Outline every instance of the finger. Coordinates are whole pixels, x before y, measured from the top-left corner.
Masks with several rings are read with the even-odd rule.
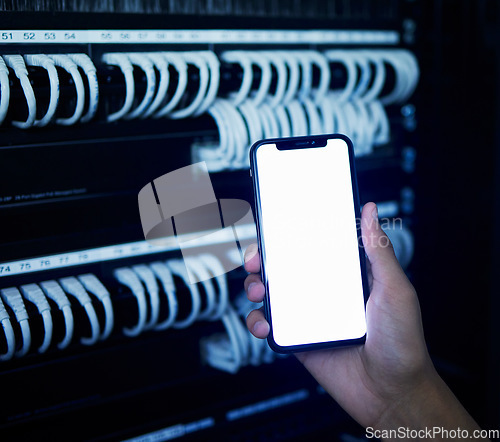
[[[262,302],[264,298],[265,293],[265,289],[263,283],[262,283],[258,274],[251,274],[247,276],[244,282],[245,291],[246,291],[248,299],[253,302]]]
[[[260,272],[260,258],[257,244],[252,244],[246,249],[244,258],[245,264],[245,270],[250,273],[256,273]]]
[[[251,311],[246,320],[247,326],[249,331],[256,337],[262,339],[266,338],[268,336],[270,328],[269,324],[266,320],[263,313],[262,309],[263,308]]]
[[[395,255],[391,242],[380,226],[377,207],[374,203],[367,203],[362,210],[361,224],[363,245],[371,266],[371,271],[374,281],[383,282],[385,285],[397,287],[402,281],[407,279]]]

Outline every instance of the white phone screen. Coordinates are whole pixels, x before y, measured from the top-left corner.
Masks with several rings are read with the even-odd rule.
[[[275,144],[260,145],[256,153],[256,166],[259,184],[261,230],[265,259],[265,269],[268,282],[269,304],[274,340],[279,346],[290,346],[362,338],[366,332],[365,312],[354,202],[347,143],[341,139],[330,139],[325,147],[278,150]]]

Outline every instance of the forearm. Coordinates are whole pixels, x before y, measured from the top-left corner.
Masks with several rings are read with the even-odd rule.
[[[386,440],[423,439],[446,440],[461,438],[471,440],[486,440],[479,437],[479,426],[463,407],[445,383],[433,369],[422,383],[420,387],[398,402],[388,407],[386,412],[376,426],[382,439]]]

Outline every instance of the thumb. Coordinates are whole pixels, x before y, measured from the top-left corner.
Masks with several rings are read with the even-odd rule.
[[[363,207],[361,221],[362,238],[364,249],[370,263],[374,282],[381,283],[386,286],[397,288],[403,283],[407,283],[407,279],[396,257],[390,240],[380,226],[377,207],[374,203],[370,202]]]

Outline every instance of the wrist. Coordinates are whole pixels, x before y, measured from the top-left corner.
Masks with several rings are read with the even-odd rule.
[[[444,383],[431,364],[414,377],[413,382],[409,383],[410,387],[406,388],[404,392],[399,392],[397,397],[393,397],[389,398],[383,412],[373,427],[378,430],[389,430],[404,427],[415,429],[422,424],[424,416],[429,413],[430,409],[435,409],[442,400],[443,389],[441,384]]]
[[[398,399],[389,404],[374,427],[378,430],[396,430],[400,428],[417,431],[438,428],[450,431],[459,429],[467,430],[470,435],[475,430],[480,428],[463,407],[431,364],[408,391]]]

